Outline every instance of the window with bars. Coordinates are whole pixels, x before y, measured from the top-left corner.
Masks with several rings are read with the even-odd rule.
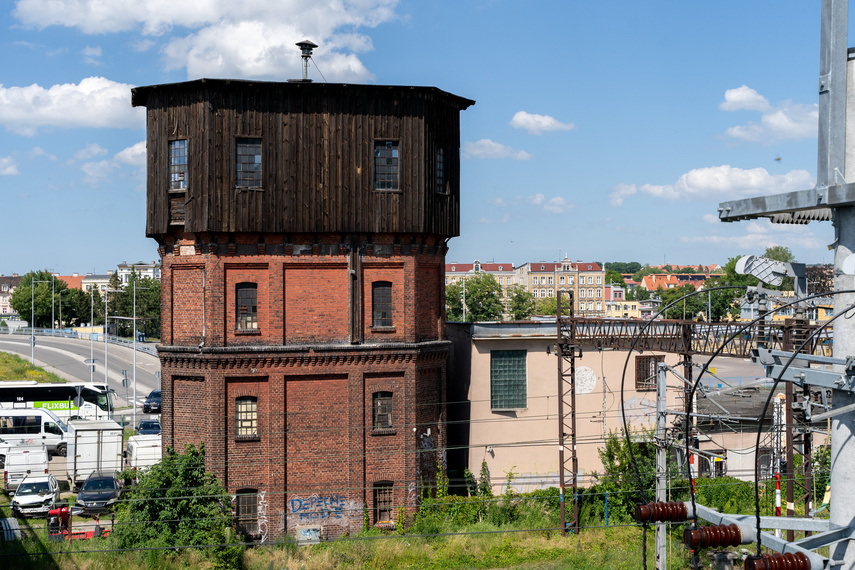
[[[382,523],[390,523],[393,519],[393,485],[391,481],[381,481],[374,484],[374,515],[375,524]]]
[[[237,329],[242,330],[250,330],[258,328],[257,300],[257,284],[253,283],[239,283],[236,287],[237,317],[236,321]]]
[[[183,190],[187,188],[188,182],[187,162],[188,158],[188,143],[187,139],[169,140],[169,174],[170,178],[169,185],[169,190]]]
[[[375,190],[399,190],[399,141],[375,141],[374,146],[374,186]]]
[[[237,491],[235,505],[236,525],[239,531],[245,536],[254,537],[258,535],[258,499],[257,490],[253,489],[242,489]]]
[[[237,438],[250,439],[258,438],[258,415],[257,398],[250,396],[237,397],[235,403],[235,424],[236,430],[235,434]]]
[[[392,417],[392,392],[382,391],[373,394],[373,429],[378,430],[393,428]]]
[[[664,362],[665,358],[664,355],[638,355],[636,358],[636,372],[635,387],[637,391],[649,391],[656,390],[656,385],[657,363]]]
[[[526,366],[527,350],[492,350],[490,354],[491,360],[491,409],[498,410],[522,409],[527,407],[527,370]]]
[[[237,139],[236,144],[235,182],[236,188],[262,188],[262,182],[261,143],[261,138],[246,138],[244,139]]]
[[[372,283],[372,327],[393,327],[392,314],[392,282],[382,281]]]
[[[442,194],[449,194],[449,189],[447,183],[447,169],[445,148],[438,148],[436,152],[436,192]]]

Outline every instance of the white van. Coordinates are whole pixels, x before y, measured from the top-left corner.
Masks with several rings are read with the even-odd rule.
[[[11,494],[15,491],[20,483],[29,475],[42,474],[49,474],[49,455],[44,446],[23,446],[11,449],[6,456],[4,471],[4,484],[6,493]]]
[[[4,452],[3,448],[10,447],[40,445],[46,446],[47,451],[65,457],[67,450],[66,433],[67,427],[52,411],[41,408],[0,408],[0,463],[2,463]]]
[[[162,456],[162,442],[161,435],[135,435],[128,438],[127,447],[125,453],[125,464],[127,469],[139,470],[154,465],[160,461]]]

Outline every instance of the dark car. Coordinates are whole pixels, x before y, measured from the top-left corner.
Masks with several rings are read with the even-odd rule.
[[[77,496],[76,503],[82,510],[82,514],[87,515],[104,513],[112,510],[119,499],[121,494],[121,489],[115,476],[111,474],[93,473],[86,480],[83,484]]]
[[[159,421],[155,419],[156,420],[141,420],[137,429],[137,433],[140,435],[157,435],[161,434],[161,425]]]
[[[143,413],[161,413],[161,390],[153,390],[147,397],[143,405]]]

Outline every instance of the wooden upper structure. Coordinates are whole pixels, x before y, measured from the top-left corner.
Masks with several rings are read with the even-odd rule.
[[[178,231],[193,233],[207,232],[316,233],[342,232],[431,234],[440,237],[459,236],[459,112],[475,102],[431,87],[360,85],[301,82],[269,82],[202,79],[187,82],[139,87],[132,90],[132,105],[147,107],[147,236],[157,238]],[[260,141],[261,183],[255,188],[238,187],[235,171],[237,141],[248,138]],[[397,189],[376,189],[377,146],[392,140],[396,148]],[[186,188],[170,188],[170,140],[186,140]]]

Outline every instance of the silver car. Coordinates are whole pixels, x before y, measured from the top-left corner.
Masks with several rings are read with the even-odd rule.
[[[55,505],[59,492],[58,482],[52,474],[28,475],[18,486],[11,500],[11,508],[16,517],[35,516],[45,516]]]

